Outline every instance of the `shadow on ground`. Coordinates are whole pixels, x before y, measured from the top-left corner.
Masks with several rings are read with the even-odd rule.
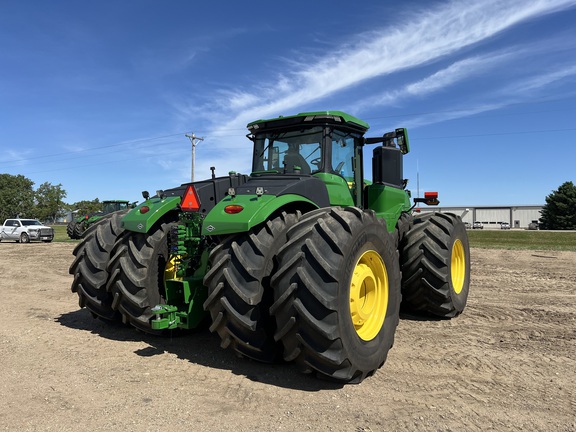
[[[200,365],[212,368],[228,370],[237,375],[245,377],[253,381],[280,387],[312,392],[316,391],[342,388],[344,384],[321,380],[312,375],[308,375],[300,373],[294,364],[289,363],[267,364],[236,356],[232,350],[220,348],[218,336],[209,332],[207,328],[203,328],[192,331],[173,331],[162,336],[149,335],[119,322],[112,322],[93,318],[89,311],[82,309],[76,311],[63,314],[55,319],[61,325],[74,330],[87,331],[104,338],[116,341],[124,341],[145,342],[149,347],[136,350],[134,354],[144,357],[152,357],[166,352],[174,354],[184,360]]]

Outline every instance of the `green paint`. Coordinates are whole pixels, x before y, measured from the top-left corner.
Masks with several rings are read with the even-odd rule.
[[[170,211],[177,209],[181,201],[181,197],[175,197],[163,198],[153,197],[139,205],[124,216],[122,220],[122,226],[125,230],[142,233],[148,232],[153,225],[163,216]],[[148,207],[149,211],[143,213],[143,207]]]
[[[289,205],[292,208],[319,208],[316,204],[300,195],[290,194],[280,196],[270,195],[263,195],[259,197],[256,195],[240,195],[233,197],[227,197],[222,200],[209,212],[204,220],[202,227],[202,235],[219,235],[236,233],[249,231],[253,227],[269,219],[270,215],[280,209]],[[242,211],[235,214],[226,213],[225,208],[232,205],[242,207]]]

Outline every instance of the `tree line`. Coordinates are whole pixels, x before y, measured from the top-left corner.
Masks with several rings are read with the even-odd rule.
[[[58,218],[63,216],[69,211],[77,211],[81,214],[89,214],[101,210],[101,203],[97,198],[93,200],[85,200],[69,204],[63,201],[67,195],[61,184],[53,185],[47,181],[34,190],[34,182],[21,175],[0,174],[0,225],[5,219],[17,217],[32,218],[47,222],[55,223]],[[545,198],[546,202],[541,212],[540,225],[542,229],[551,230],[576,230],[576,187],[573,182],[567,181]]]
[[[63,201],[67,195],[61,184],[54,185],[48,182],[43,183],[34,191],[34,182],[22,175],[0,174],[0,225],[5,219],[18,217],[38,219],[44,222],[54,223],[68,212],[78,210],[80,214],[88,214],[101,210],[101,204],[98,198],[91,200],[85,200],[69,204]]]

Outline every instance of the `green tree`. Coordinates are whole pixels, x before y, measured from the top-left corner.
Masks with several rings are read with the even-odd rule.
[[[33,188],[34,182],[27,178],[21,175],[0,174],[0,224],[2,224],[6,218],[21,217],[31,217],[34,203],[34,193]]]
[[[576,229],[576,186],[570,181],[564,183],[556,190],[546,197],[546,203],[541,211],[541,225],[542,229],[555,230],[572,230]]]
[[[36,207],[35,205],[34,213],[35,217],[43,221],[50,221],[55,224],[57,218],[63,214],[64,206],[63,200],[67,194],[65,190],[63,189],[61,184],[53,185],[48,182],[46,182],[39,186],[35,193]]]
[[[92,200],[83,200],[75,203],[71,205],[71,209],[76,213],[74,217],[78,217],[97,212],[102,210],[102,204],[97,197],[96,199]]]

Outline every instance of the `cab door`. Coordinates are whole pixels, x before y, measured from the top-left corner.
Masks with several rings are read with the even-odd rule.
[[[21,229],[21,225],[20,221],[16,220],[8,220],[5,225],[4,230],[4,238],[15,240],[19,239]]]

